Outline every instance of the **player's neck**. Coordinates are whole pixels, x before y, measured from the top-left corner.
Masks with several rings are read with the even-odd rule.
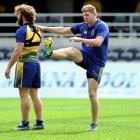
[[[24,17],[23,20],[23,24],[27,24],[30,23],[26,20],[25,19]]]
[[[96,20],[94,20],[89,23],[88,22],[88,27],[92,27],[95,23],[97,20],[97,18],[94,19]]]
[[[23,24],[27,24],[30,23],[26,21],[24,22],[23,23]]]

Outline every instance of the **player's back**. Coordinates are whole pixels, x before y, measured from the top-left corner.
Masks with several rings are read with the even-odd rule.
[[[26,62],[31,62],[38,61],[38,53],[40,49],[40,46],[39,46],[41,42],[41,32],[37,27],[32,24],[25,24],[19,28],[16,33],[16,42],[22,42],[24,43],[24,47],[21,53],[20,52],[19,61]]]

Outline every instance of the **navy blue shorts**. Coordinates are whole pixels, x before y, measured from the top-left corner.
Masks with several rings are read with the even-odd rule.
[[[87,70],[86,72],[87,78],[87,79],[91,78],[95,79],[99,84],[101,79],[101,78],[104,67],[99,65],[94,58],[94,57],[89,56],[88,54],[81,50],[80,50],[82,54],[83,58],[83,59],[80,63],[76,63],[77,65]]]
[[[38,62],[18,62],[16,66],[15,74],[14,87],[19,88],[23,87],[28,88],[40,88],[41,84],[41,80],[40,76],[41,78],[40,74],[41,76],[40,67],[40,63]]]

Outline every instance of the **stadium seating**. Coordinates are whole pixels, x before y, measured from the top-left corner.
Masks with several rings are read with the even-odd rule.
[[[121,55],[121,60],[129,61],[133,60],[133,54],[130,52],[125,51],[125,53],[124,51]]]
[[[117,61],[119,58],[119,54],[118,53],[113,51],[114,50],[109,50],[108,55],[108,59],[112,61]]]
[[[0,51],[0,60],[3,60],[4,58],[4,53]]]
[[[136,55],[135,60],[136,60],[140,61],[140,50]]]
[[[140,49],[138,48],[139,49],[133,48],[125,50],[120,48],[112,50],[109,50],[108,56],[108,60],[113,61],[122,61],[120,60],[127,61],[131,61],[140,60]]]
[[[11,55],[12,50],[10,49],[8,49],[4,47],[5,48],[1,48],[0,51],[1,59],[9,59]]]
[[[126,50],[119,47],[115,49],[109,49],[108,54],[108,60],[111,61],[136,61],[140,60],[140,49],[138,48],[133,48],[133,47],[129,49]],[[12,51],[11,49],[1,48],[0,51],[0,60],[8,60],[11,56]],[[40,61],[43,61],[47,59],[43,56],[43,51],[41,50],[39,54],[39,57]],[[56,62],[56,59],[52,59],[50,60],[55,60]]]

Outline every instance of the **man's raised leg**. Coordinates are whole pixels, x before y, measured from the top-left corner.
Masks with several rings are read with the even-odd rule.
[[[70,59],[77,63],[81,62],[83,59],[83,57],[81,51],[79,49],[71,47],[63,48],[55,50],[53,50],[52,45],[52,41],[53,41],[51,37],[50,37],[46,39],[44,46],[43,53],[44,51],[44,56],[48,58],[49,57],[59,59]]]

